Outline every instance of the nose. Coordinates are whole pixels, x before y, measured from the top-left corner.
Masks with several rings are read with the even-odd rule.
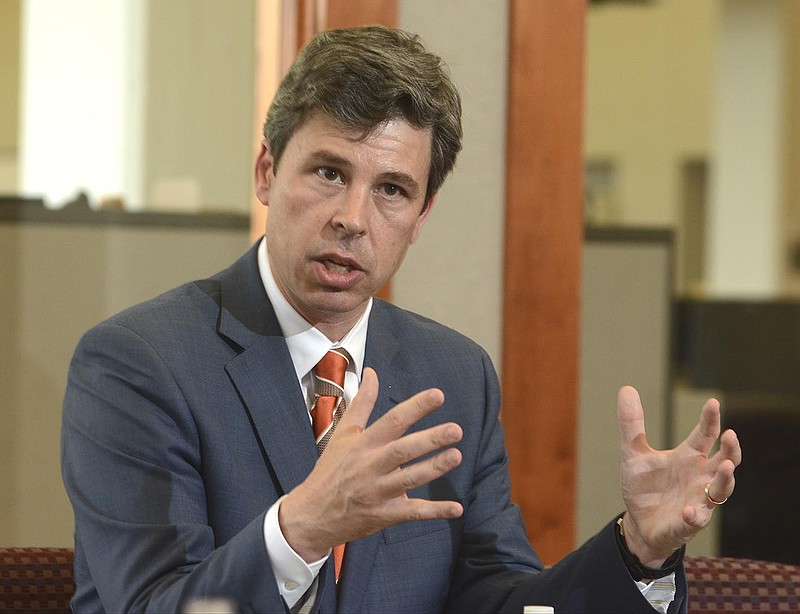
[[[338,234],[349,237],[363,235],[366,231],[368,217],[371,205],[369,195],[369,190],[352,188],[342,193],[331,222]]]

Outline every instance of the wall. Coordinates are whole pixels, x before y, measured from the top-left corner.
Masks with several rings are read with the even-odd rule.
[[[24,0],[22,6],[21,67],[22,111],[19,115],[20,188],[26,195],[43,196],[49,205],[57,208],[82,189],[93,202],[120,197],[130,209],[152,208],[245,211],[249,208],[252,182],[254,84],[256,65],[256,0],[171,0],[167,2],[139,0],[76,0],[66,4],[44,0]],[[3,27],[9,30],[14,20],[9,16]]]
[[[593,6],[589,11],[587,26],[586,121],[585,144],[587,159],[608,159],[618,165],[619,179],[614,221],[630,225],[659,226],[676,224],[679,220],[680,186],[680,165],[685,159],[708,156],[710,146],[715,34],[719,0],[665,0],[637,5],[624,3]]]
[[[586,150],[589,161],[606,160],[616,164],[619,174],[616,192],[608,205],[612,222],[630,225],[682,226],[682,167],[685,161],[709,157],[715,54],[722,0],[666,0],[646,3],[604,3],[591,6],[588,16]],[[143,97],[145,129],[142,154],[144,191],[133,206],[192,207],[200,203],[214,209],[244,210],[251,197],[251,177],[253,97],[255,0],[231,3],[220,0],[177,1],[137,3],[146,19],[141,34],[149,39],[142,52],[148,75],[130,97]],[[502,188],[492,185],[502,158],[502,121],[506,3],[502,0],[431,3],[423,0],[402,0],[403,26],[419,31],[459,63],[460,57],[469,58],[456,77],[465,84],[465,105],[472,98],[480,112],[470,126],[470,108],[466,107],[467,149],[459,166],[461,188],[446,185],[440,209],[453,208],[444,197],[451,192],[463,208],[484,206],[482,211],[471,211],[465,219],[481,221],[481,240],[493,245],[502,240],[501,219],[494,205]],[[779,255],[786,286],[800,294],[798,275],[787,268],[790,243],[800,234],[795,194],[798,190],[789,186]],[[496,270],[497,253],[480,245],[469,258],[469,282],[485,287]],[[495,357],[495,334],[477,317],[459,316],[458,326],[476,330]],[[791,92],[797,90],[796,70],[787,65],[786,74],[790,80],[786,134],[796,131]],[[440,309],[449,318],[459,300],[440,308],[431,306],[435,301],[414,298],[414,309]],[[442,271],[449,267],[427,256],[427,249],[414,249],[409,262],[429,262]],[[0,155],[0,188],[12,181],[17,172]],[[786,32],[791,33],[797,20],[795,3],[783,1],[787,11]],[[492,294],[477,293],[481,314],[494,309]],[[436,215],[431,223],[451,229],[450,216]],[[108,25],[90,23],[89,32],[108,32]],[[20,2],[5,0],[1,10],[13,12]],[[0,55],[9,66],[13,64],[14,48]],[[788,171],[795,166],[791,148],[784,166]],[[6,46],[15,38],[13,30],[0,38]],[[5,29],[14,23],[13,14],[1,20]],[[682,270],[683,249],[678,249],[678,270]],[[472,227],[457,231],[462,235],[476,234]],[[786,172],[786,181],[791,183],[796,173]],[[471,192],[472,198],[462,200],[460,192]],[[137,164],[135,160],[120,165],[127,169]],[[458,23],[460,36],[449,36]],[[797,55],[796,45],[790,49],[789,59]],[[0,132],[12,136],[12,126]]]
[[[20,4],[19,0],[3,0],[0,4],[0,102],[0,173],[0,193],[15,193],[17,186],[17,149],[19,102],[19,64],[20,50],[19,46]]]
[[[143,180],[147,207],[202,209],[208,210],[248,211],[252,192],[254,91],[256,63],[256,0],[171,0],[167,2],[151,0],[148,5],[147,30],[147,88],[145,104]]]
[[[800,2],[785,1],[784,42],[786,48],[785,77],[787,83],[784,104],[785,113],[784,150],[785,157],[781,169],[786,180],[781,223],[781,241],[785,247],[778,253],[783,266],[784,277],[783,284],[788,294],[795,297],[800,296],[800,174],[796,171],[800,166],[800,81],[797,77],[800,73],[800,37],[796,36],[800,28]]]
[[[6,384],[0,412],[0,478],[11,497],[0,499],[0,538],[7,543],[67,545],[70,520],[58,474],[57,420],[65,378],[65,366],[80,332],[108,313],[169,286],[227,264],[241,249],[240,239],[231,237],[232,247],[209,251],[207,241],[182,243],[169,234],[140,245],[138,235],[120,232],[114,240],[96,240],[96,228],[83,231],[54,251],[37,254],[37,247],[51,245],[51,233],[40,227],[38,235],[0,234],[0,254],[5,263],[19,257],[13,276],[2,280],[8,291],[2,303],[0,341],[18,353],[0,354],[2,373],[23,367],[27,374]],[[447,181],[421,239],[412,249],[394,284],[395,302],[452,326],[484,345],[499,368],[503,229],[507,12],[504,0],[400,0],[400,26],[416,32],[449,63],[463,96],[465,145],[453,176]],[[608,6],[590,10],[587,79],[587,156],[619,160],[621,176],[620,212],[623,223],[674,223],[678,217],[679,167],[683,158],[707,155],[713,41],[717,1],[665,0],[640,7]],[[232,95],[252,92],[245,68],[252,73],[246,40],[251,25],[249,2],[225,3],[233,14],[220,15],[220,4],[208,4],[193,24],[180,23],[180,10],[187,2],[161,3],[148,13],[148,27],[158,43],[147,59],[155,80],[147,92],[174,106],[163,111],[148,108],[147,129],[162,144],[147,154],[151,186],[160,178],[192,176],[210,183],[218,193],[199,186],[204,201],[218,206],[246,206],[250,191],[252,114],[245,101]],[[175,113],[207,107],[244,134],[244,149],[225,138],[215,120],[186,125]],[[167,65],[174,50],[182,70],[200,66],[206,73],[230,70],[228,85],[214,89],[206,79],[173,72]],[[209,36],[209,25],[215,21],[242,29],[241,41]],[[178,269],[167,277],[152,280],[146,272],[160,269],[157,255],[165,253]],[[116,267],[72,280],[75,271],[91,271],[110,258]],[[56,524],[34,514],[21,516],[18,510],[55,510]],[[38,287],[32,276],[50,276],[52,286]],[[56,276],[49,265],[63,263],[67,271]],[[8,356],[23,353],[15,368]],[[180,153],[173,137],[192,152]],[[613,392],[601,402],[613,408]],[[60,290],[67,281],[72,293]],[[648,131],[655,129],[659,146]],[[237,170],[229,175],[221,166]]]
[[[782,167],[786,126],[783,106],[787,87],[784,67],[786,60],[784,40],[785,6],[783,2],[762,2],[758,0],[725,0],[721,13],[717,60],[714,76],[712,171],[710,175],[705,263],[708,297],[720,298],[774,299],[782,294],[783,263],[779,256],[782,252],[781,223],[785,178]]]
[[[139,133],[139,59],[142,47],[141,11],[144,4],[130,0],[75,0],[68,3],[50,2],[46,0],[27,0],[22,3],[21,38],[21,103],[19,133],[19,190],[27,196],[42,196],[50,206],[58,206],[73,198],[80,189],[94,200],[123,195],[128,198],[137,191],[140,151],[136,137]]]
[[[6,499],[7,511],[0,502],[0,540],[6,544],[69,544],[71,518],[58,475],[58,417],[69,357],[81,332],[110,312],[184,280],[201,275],[230,261],[240,249],[194,249],[217,264],[192,261],[193,248],[164,238],[155,246],[119,228],[112,239],[97,240],[97,229],[70,232],[69,248],[43,228],[2,236],[3,260],[18,262],[6,287],[17,288],[0,314],[4,322],[15,322],[14,356],[38,348],[8,388],[23,380],[22,390],[0,402],[18,412],[0,411],[0,428],[15,445],[0,450],[0,481],[18,496]],[[465,148],[419,243],[410,249],[409,258],[394,284],[395,302],[457,328],[485,346],[499,367],[505,113],[506,9],[503,0],[493,0],[495,9],[487,12],[485,0],[401,1],[401,26],[419,32],[427,43],[447,60],[463,93]],[[242,190],[241,205],[246,206],[250,188],[252,110],[232,94],[246,93],[251,106],[252,82],[247,83],[245,73],[252,74],[253,64],[246,52],[249,3],[233,3],[232,15],[220,15],[220,5],[209,1],[195,22],[181,23],[180,13],[186,2],[158,3],[147,10],[149,85],[147,111],[146,165],[149,191],[159,177],[191,176],[215,185],[219,192],[210,192],[202,185],[203,202],[224,206],[238,203],[237,190]],[[68,252],[62,263],[72,271],[97,270],[56,301],[40,283],[50,261],[60,262],[50,249],[38,254],[32,251],[37,243]],[[235,122],[240,114],[246,152],[219,134],[223,123]],[[214,20],[243,32],[242,41],[216,40],[206,30]],[[229,70],[227,85],[210,90],[211,81],[180,73],[202,66],[206,74]],[[176,269],[153,284],[144,284],[165,253]],[[26,510],[55,510],[56,521],[50,526]],[[198,121],[199,107],[218,113],[218,121]],[[55,317],[52,305],[62,305],[69,315]],[[232,168],[241,169],[247,179],[225,174]],[[186,110],[192,115],[184,121],[175,115]],[[65,284],[73,275],[57,275]],[[31,478],[41,473],[40,484]],[[167,102],[167,109],[154,108]]]
[[[696,205],[698,201],[685,203],[684,164],[693,161],[708,161],[711,147],[716,42],[721,0],[665,0],[645,3],[613,3],[593,5],[588,12],[587,32],[585,149],[588,162],[609,164],[616,172],[616,179],[609,194],[598,207],[598,221],[631,226],[663,226],[676,228],[676,269],[679,273],[685,270],[684,257],[704,250],[703,245],[686,248],[682,225],[686,223],[683,207]],[[683,291],[684,275],[678,274],[678,290]]]
[[[464,146],[452,175],[446,181],[420,239],[411,249],[393,284],[393,299],[399,305],[431,317],[464,333],[486,348],[498,369],[500,368],[501,304],[504,211],[507,6],[503,0],[439,0],[400,0],[400,27],[420,34],[427,46],[447,61],[462,95]]]
[[[622,385],[633,385],[639,391],[645,411],[646,432],[650,446],[659,449],[667,448],[670,387],[670,340],[673,251],[672,235],[668,232],[610,232],[597,231],[584,243],[581,314],[580,411],[579,415],[576,543],[582,543],[597,532],[624,508],[619,483],[619,432],[616,417],[616,395]]]

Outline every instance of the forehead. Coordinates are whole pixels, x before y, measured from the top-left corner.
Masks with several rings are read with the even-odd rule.
[[[286,152],[302,157],[317,156],[328,153],[345,159],[353,164],[389,166],[400,166],[403,171],[415,174],[419,178],[422,174],[426,181],[430,163],[432,136],[430,128],[419,128],[401,118],[387,120],[367,131],[360,128],[344,127],[325,114],[317,113],[310,118],[297,129],[287,144]]]

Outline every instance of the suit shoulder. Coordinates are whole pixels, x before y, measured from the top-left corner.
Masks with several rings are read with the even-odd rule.
[[[217,342],[215,333],[219,310],[213,295],[214,283],[213,278],[209,280],[188,282],[152,298],[129,307],[111,316],[92,327],[81,336],[76,349],[76,355],[114,346],[121,352],[134,353],[137,348],[149,346],[167,361],[173,353],[187,350],[203,344]]]
[[[213,308],[216,303],[215,297],[219,292],[219,284],[212,278],[182,284],[155,297],[129,307],[109,317],[101,324],[114,324],[137,329],[146,329],[160,323],[168,323],[172,325],[180,323],[190,323],[192,315],[196,315],[200,311]]]
[[[440,346],[450,353],[455,349],[463,353],[471,353],[486,356],[486,352],[479,344],[460,332],[423,315],[404,309],[380,299],[375,299],[373,309],[375,317],[383,321],[399,342],[404,344],[408,343]]]
[[[174,326],[191,326],[194,321],[199,325],[207,326],[206,317],[217,318],[221,301],[222,288],[227,279],[230,287],[239,288],[258,281],[257,266],[255,248],[251,248],[238,260],[226,268],[207,278],[184,283],[157,296],[134,305],[125,309],[105,320],[102,324],[115,324],[139,330],[148,330],[163,324]]]

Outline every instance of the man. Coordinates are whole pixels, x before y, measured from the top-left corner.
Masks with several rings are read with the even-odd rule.
[[[229,268],[210,279],[188,284],[114,317],[86,334],[75,353],[64,406],[62,472],[76,515],[76,611],[179,610],[191,598],[228,596],[243,610],[344,612],[521,611],[525,603],[551,604],[559,611],[642,611],[652,607],[686,608],[681,546],[709,521],[713,508],[733,492],[733,472],[741,457],[734,433],[724,433],[720,452],[707,457],[720,431],[718,403],[709,400],[692,435],[673,451],[657,452],[647,447],[638,395],[629,387],[620,392],[619,412],[623,454],[622,486],[628,512],[555,567],[545,570],[528,543],[518,509],[512,504],[499,410],[498,382],[486,353],[471,341],[429,320],[370,297],[396,272],[434,207],[437,193],[461,146],[460,99],[439,58],[427,52],[415,37],[383,27],[326,32],[311,41],[283,82],[270,109],[255,172],[256,195],[270,209],[265,239]],[[330,361],[341,363],[345,378],[321,372]],[[664,577],[665,592],[652,591],[651,579]]]

